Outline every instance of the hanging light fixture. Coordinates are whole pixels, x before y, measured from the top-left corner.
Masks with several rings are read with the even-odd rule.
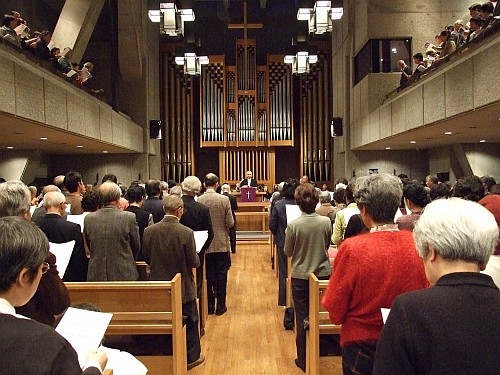
[[[284,59],[284,63],[291,64],[292,70],[292,74],[298,75],[310,73],[310,64],[314,64],[318,61],[318,57],[316,51],[314,47],[308,45],[305,36],[298,36],[296,40],[295,37],[292,41],[292,45],[289,49],[285,55]]]
[[[175,2],[161,2],[159,10],[149,10],[149,17],[152,22],[160,23],[160,33],[174,37],[182,36],[184,33],[184,22],[189,21],[194,21],[195,19],[194,11],[191,9],[177,9]]]
[[[297,20],[308,20],[308,25],[309,33],[322,34],[332,31],[332,20],[340,20],[343,14],[343,7],[331,7],[331,1],[316,1],[313,8],[298,8]]]
[[[201,73],[201,66],[209,63],[209,59],[208,56],[197,56],[195,52],[187,52],[182,56],[176,56],[175,61],[177,65],[183,66],[184,74],[187,75],[199,76]]]

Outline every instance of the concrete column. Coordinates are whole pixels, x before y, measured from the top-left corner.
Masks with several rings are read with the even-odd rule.
[[[53,34],[52,39],[56,45],[60,47],[61,51],[66,47],[70,47],[74,49],[73,61],[77,61],[81,60],[94,29],[104,4],[104,0],[66,0]]]

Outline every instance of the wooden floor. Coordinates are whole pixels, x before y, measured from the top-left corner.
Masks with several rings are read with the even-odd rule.
[[[207,359],[203,364],[189,371],[189,375],[273,374],[301,375],[302,371],[295,366],[295,335],[293,331],[285,331],[283,327],[283,307],[277,306],[277,281],[275,271],[271,269],[269,245],[258,245],[247,242],[238,242],[236,254],[232,254],[232,266],[229,272],[227,299],[228,312],[222,316],[209,315],[206,325],[206,334],[201,338],[202,352]],[[341,371],[333,374],[341,374]]]

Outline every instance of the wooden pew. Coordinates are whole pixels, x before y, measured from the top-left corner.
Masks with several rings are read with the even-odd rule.
[[[165,334],[172,335],[173,356],[140,356],[136,357],[148,368],[148,375],[182,375],[187,373],[186,330],[182,320],[182,300],[181,275],[177,274],[171,281],[105,282],[69,282],[65,283],[69,291],[72,304],[85,303],[91,303],[99,307],[102,311],[114,313],[105,336],[142,335],[150,335]]]
[[[327,280],[319,280],[312,272],[309,277],[309,329],[306,333],[306,374],[313,375],[342,373],[342,358],[339,356],[320,357],[320,349],[319,347],[321,334],[340,334],[340,325],[335,325],[331,323],[328,313],[320,304],[329,281]]]

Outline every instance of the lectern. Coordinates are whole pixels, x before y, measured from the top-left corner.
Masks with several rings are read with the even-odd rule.
[[[240,190],[241,190],[241,201],[244,202],[254,202],[256,201],[257,189],[256,187],[243,186]]]

